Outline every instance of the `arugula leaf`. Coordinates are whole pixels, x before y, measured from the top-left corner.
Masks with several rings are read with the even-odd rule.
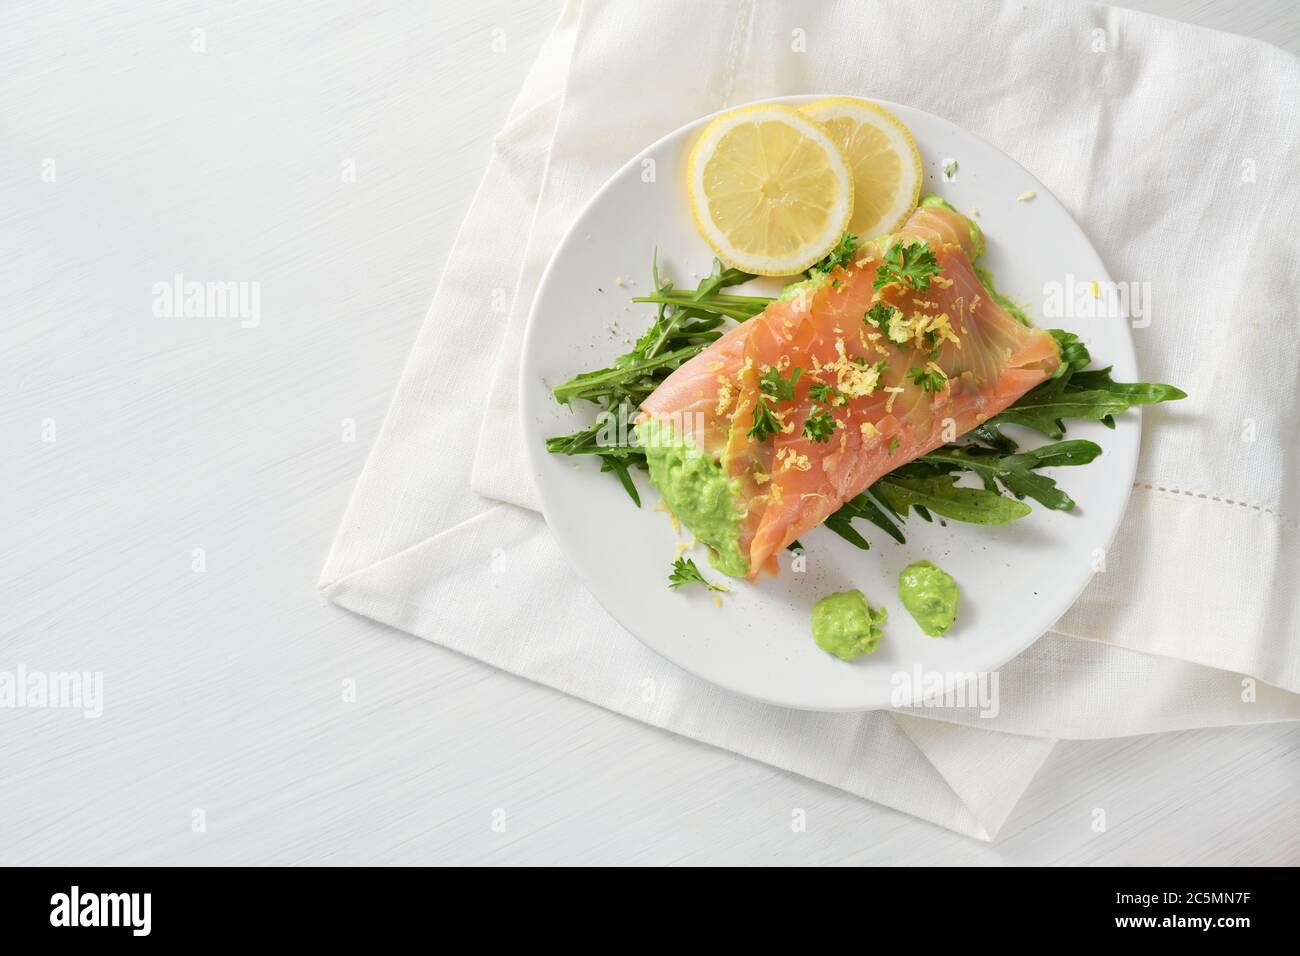
[[[616,454],[598,454],[601,461],[600,472],[615,472],[623,487],[638,508],[642,505],[638,491],[630,475],[628,459]]]
[[[715,295],[723,288],[748,281],[756,276],[737,269],[726,266],[715,256],[710,274],[698,284],[693,298],[697,301],[705,300]]]
[[[675,291],[671,282],[661,281],[658,270],[656,248],[651,270],[656,293],[648,296],[633,297],[632,302],[658,305],[658,322],[674,314],[665,310],[688,310],[691,314],[711,316],[720,323],[723,317],[743,321],[761,312],[772,300],[768,297],[722,294],[721,289],[749,281],[755,275],[732,268],[727,268],[715,257],[711,272],[697,286],[693,292]]]
[[[719,294],[703,299],[696,299],[693,293],[670,291],[647,296],[633,297],[632,302],[675,306],[681,308],[690,308],[699,312],[733,319],[739,322],[745,321],[762,312],[773,299],[763,297]]]
[[[914,291],[922,291],[928,288],[932,278],[941,271],[933,251],[926,242],[919,240],[908,242],[899,239],[891,245],[885,254],[874,278],[873,285],[876,291],[893,282]]]
[[[621,390],[635,396],[648,397],[664,376],[652,375],[662,370],[674,370],[701,350],[695,346],[690,345],[650,357],[624,356],[612,367],[578,375],[553,390],[554,398],[561,404],[568,404],[577,399],[595,400],[602,397],[607,397]]]
[[[1062,366],[1056,377],[1040,384],[981,427],[994,429],[993,434],[1009,442],[997,429],[1004,424],[1020,424],[1057,440],[1064,437],[1066,419],[1098,420],[1114,428],[1114,416],[1135,405],[1146,405],[1186,398],[1186,393],[1173,386],[1155,383],[1122,383],[1113,381],[1110,368],[1094,370],[1086,368],[1091,362],[1090,352],[1075,334],[1059,330],[1049,330],[1061,350]]]
[[[985,488],[969,488],[956,485],[953,475],[937,475],[930,477],[905,478],[889,474],[871,486],[871,493],[891,511],[900,517],[905,517],[910,508],[932,512],[951,519],[977,524],[994,525],[1009,523],[1030,513],[1030,507],[1022,502]]]
[[[852,520],[859,519],[868,521],[887,533],[899,543],[905,543],[905,538],[897,526],[874,501],[864,492],[847,501],[823,523],[825,527],[861,549],[868,550],[869,545],[865,538],[851,525]]]
[[[1054,338],[1060,351],[1062,363],[1056,377],[1068,377],[1088,366],[1091,361],[1091,356],[1086,346],[1076,334],[1058,329],[1051,329],[1047,332]]]
[[[593,424],[575,433],[547,439],[546,446],[549,453],[568,455],[593,455],[601,459],[601,472],[613,472],[635,504],[640,507],[640,497],[630,474],[630,468],[636,467],[644,470],[647,466],[645,452],[636,442],[632,425],[638,410],[628,403],[621,403],[615,407],[602,410]]]
[[[674,589],[690,583],[698,583],[704,586],[707,590],[726,593],[730,590],[724,586],[710,582],[702,574],[692,559],[678,558],[673,565],[673,569],[669,577],[669,588]]]
[[[1029,452],[1007,455],[976,445],[949,445],[921,457],[916,461],[931,466],[941,474],[964,469],[980,477],[986,490],[997,493],[999,484],[1018,499],[1028,497],[1053,510],[1072,510],[1076,503],[1049,477],[1036,473],[1037,468],[1082,465],[1092,461],[1103,452],[1094,442],[1083,440],[1071,440],[1044,446]]]
[[[1155,383],[1126,383],[1112,381],[1111,374],[1112,368],[1108,367],[1104,369],[1080,371],[1073,374],[1069,383],[1069,389],[1105,391],[1117,398],[1126,400],[1132,405],[1145,405],[1181,399],[1187,397],[1185,392],[1173,386]]]
[[[584,454],[614,456],[628,460],[644,468],[644,451],[636,443],[630,427],[620,429],[609,424],[625,412],[621,409],[617,411],[602,411],[594,424],[568,435],[552,437],[545,440],[548,453],[572,456]]]
[[[1002,433],[998,425],[991,422],[986,422],[967,433],[967,437],[975,439],[996,450],[1006,453],[1013,453],[1019,448],[1018,444],[1012,439]]]
[[[1064,419],[1104,420],[1126,410],[1131,403],[1108,392],[1099,390],[1071,391],[1060,387],[1058,380],[1039,387],[989,421],[997,425],[1016,424],[1033,429],[1051,438],[1060,439],[1065,435]]]

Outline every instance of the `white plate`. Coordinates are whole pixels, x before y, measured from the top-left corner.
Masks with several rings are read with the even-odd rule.
[[[1048,470],[1078,503],[1073,513],[1052,512],[1032,502],[1033,514],[1003,527],[928,524],[912,514],[903,526],[908,542],[901,546],[870,525],[861,525],[872,549],[862,552],[821,527],[801,536],[809,564],[805,573],[792,573],[786,556],[780,577],[733,583],[720,609],[702,588],[667,589],[677,538],[645,473],[635,472],[644,505],[637,510],[613,475],[598,473],[599,461],[547,454],[544,439],[576,430],[594,420],[594,406],[566,408],[554,402],[549,389],[582,371],[605,366],[651,323],[652,310],[628,300],[650,292],[651,251],[658,246],[661,271],[680,287],[692,286],[711,268],[712,254],[693,227],[684,188],[687,151],[708,116],[670,134],[630,161],[597,193],[559,246],[542,279],[526,332],[521,373],[521,412],[529,464],[549,527],[593,594],[622,625],[669,661],[727,689],[773,704],[812,710],[861,710],[889,706],[900,674],[939,674],[950,688],[966,682],[962,675],[994,670],[1046,632],[1079,595],[1117,528],[1131,491],[1139,444],[1139,415],[1128,412],[1113,431],[1097,423],[1072,423],[1067,437],[1094,439],[1105,453],[1089,466]],[[976,206],[989,244],[985,259],[1003,293],[1025,303],[1040,326],[1068,328],[1086,339],[1097,366],[1114,365],[1117,379],[1137,380],[1129,324],[1121,318],[1043,320],[1041,307],[1045,282],[1108,280],[1102,261],[1080,229],[1044,185],[999,150],[943,119],[906,106],[883,103],[911,127],[927,171],[923,194],[936,191],[965,213]],[[811,639],[810,610],[818,597],[854,586],[890,611],[884,637],[875,653],[846,663],[819,650]],[[931,559],[954,576],[962,590],[958,622],[941,640],[925,637],[897,597],[899,570],[917,559]],[[953,157],[960,165],[953,182],[943,182],[942,162]],[[711,579],[726,580],[705,563],[701,549],[695,560]],[[1040,444],[1031,433],[1012,430],[1024,446]],[[1016,200],[1026,190],[1037,194],[1029,203]],[[783,102],[800,103],[820,97],[788,97]]]

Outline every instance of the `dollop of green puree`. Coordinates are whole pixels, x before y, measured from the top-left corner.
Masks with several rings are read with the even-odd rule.
[[[745,506],[739,494],[739,483],[726,475],[720,464],[709,457],[669,422],[651,419],[637,426],[637,439],[645,450],[650,478],[674,514],[698,539],[710,548],[709,561],[716,569],[730,576],[743,577],[749,570],[748,558],[739,547],[740,523],[745,514]]]
[[[882,626],[888,614],[885,608],[872,609],[861,590],[853,589],[845,592],[834,593],[817,601],[812,610],[812,629],[815,642],[823,650],[844,660],[851,660],[862,654],[873,652],[883,634]]]
[[[932,637],[941,636],[951,627],[956,617],[959,593],[957,585],[952,577],[929,561],[918,561],[909,565],[899,575],[899,595],[902,602],[915,619],[925,634]]]

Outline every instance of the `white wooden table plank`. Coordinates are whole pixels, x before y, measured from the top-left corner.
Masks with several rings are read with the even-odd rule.
[[[0,709],[0,863],[1059,863],[1297,863],[1300,728],[1278,725],[1060,745],[992,847],[833,790],[610,714],[326,605],[313,585],[501,120],[556,13],[557,0],[333,3],[79,5],[76,18],[48,2],[10,3],[0,10],[0,303],[0,450],[0,666],[104,671],[105,715],[93,721],[65,711]],[[154,317],[150,286],[179,272],[191,278],[262,283],[262,324]],[[1134,5],[1300,49],[1300,15],[1293,3],[1143,1]],[[807,809],[808,832],[790,832],[791,808]],[[1093,809],[1106,810],[1107,832],[1092,832]],[[206,833],[191,829],[194,809],[206,811]],[[356,441],[341,440],[343,419],[355,421]],[[341,700],[342,682],[355,681],[357,701]],[[204,549],[206,571],[192,571],[194,548]],[[41,441],[50,419],[58,440]]]

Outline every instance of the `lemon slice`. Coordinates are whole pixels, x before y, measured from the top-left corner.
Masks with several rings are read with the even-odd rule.
[[[853,208],[853,179],[847,158],[825,129],[794,108],[776,104],[762,104],[733,110],[714,119],[700,135],[689,157],[688,187],[693,219],[700,233],[725,264],[754,274],[780,276],[797,274],[827,255],[836,245],[847,227]]]
[[[862,241],[897,231],[917,204],[923,179],[921,159],[914,140],[905,125],[889,111],[872,102],[852,97],[836,97],[804,105],[801,109],[825,128],[847,156],[853,172],[855,205],[848,229]]]

